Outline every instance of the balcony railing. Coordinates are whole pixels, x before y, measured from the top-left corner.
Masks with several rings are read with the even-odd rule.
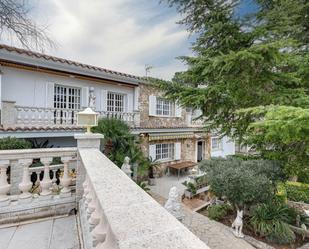
[[[15,105],[15,102],[3,101],[2,103],[1,120],[1,124],[6,127],[77,127],[77,113],[82,110],[62,109],[50,108],[21,106]],[[129,126],[134,127],[139,126],[139,112],[119,112],[97,111],[99,114],[99,118],[113,118],[120,119],[128,123]]]
[[[66,214],[71,210],[75,208],[75,193],[77,148],[53,148],[51,149],[10,150],[0,151],[0,215],[2,218],[0,223],[18,221],[32,217],[36,217],[49,216],[59,214]],[[55,206],[62,206],[62,209],[56,209]],[[29,213],[24,213],[26,209]]]
[[[103,136],[99,134],[81,134],[76,136],[78,148],[41,149],[0,151],[0,223],[4,223],[68,213],[70,209],[76,208],[79,221],[82,247],[86,249],[113,249],[146,248],[150,249],[167,248],[180,249],[184,248],[201,249],[209,249],[208,247],[137,185],[132,180],[104,155],[99,150],[99,142]],[[30,172],[35,172],[40,180],[32,180]],[[60,164],[52,165],[53,158],[62,159]],[[34,193],[32,189],[38,183],[39,191]],[[39,161],[43,166],[34,167]]]

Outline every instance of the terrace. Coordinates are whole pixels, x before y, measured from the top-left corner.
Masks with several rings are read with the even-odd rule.
[[[59,148],[0,151],[0,248],[11,249],[30,248],[55,248],[59,249],[78,248],[107,248],[112,249],[137,248],[184,248],[207,249],[208,247],[175,218],[162,207],[150,196],[139,187],[103,154],[99,150],[101,135],[97,134],[83,134],[74,136],[77,140],[77,148]]]
[[[30,127],[35,128],[45,127],[52,128],[78,128],[77,123],[77,113],[83,110],[69,109],[65,109],[42,107],[38,107],[22,106],[16,105],[15,101],[2,101],[1,120],[1,124],[5,129],[28,128]],[[139,112],[123,112],[101,111],[95,111],[99,114],[99,118],[113,118],[120,119],[124,121],[131,127],[139,127]]]

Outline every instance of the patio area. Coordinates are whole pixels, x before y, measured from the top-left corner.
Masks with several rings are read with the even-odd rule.
[[[76,215],[72,215],[67,217],[44,219],[32,222],[22,223],[17,225],[11,226],[4,226],[0,227],[0,249],[70,249],[76,249],[80,248],[80,245],[76,220]]]

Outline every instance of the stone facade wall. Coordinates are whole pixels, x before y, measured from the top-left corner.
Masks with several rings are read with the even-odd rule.
[[[153,144],[166,143],[172,143],[181,142],[181,160],[177,160],[162,162],[159,163],[160,167],[160,172],[158,172],[161,177],[164,173],[168,165],[173,164],[180,162],[189,161],[195,162],[196,160],[196,153],[197,147],[196,145],[197,141],[205,141],[205,158],[210,158],[210,137],[207,137],[203,139],[198,140],[194,138],[182,139],[161,140],[153,141],[149,142],[149,137],[146,135],[141,138],[141,148],[144,154],[144,155],[148,156],[149,154],[149,145]]]
[[[187,114],[185,108],[182,108],[182,117],[159,117],[149,116],[149,97],[150,95],[154,95],[158,97],[163,96],[163,94],[158,88],[151,85],[145,84],[140,84],[139,108],[140,114],[140,127],[145,128],[158,128],[162,127],[166,128],[181,127],[188,127],[187,118]]]

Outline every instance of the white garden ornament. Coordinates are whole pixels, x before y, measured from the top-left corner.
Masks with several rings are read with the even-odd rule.
[[[167,201],[164,206],[165,209],[175,217],[179,220],[181,220],[183,219],[183,215],[181,211],[181,205],[179,201],[179,196],[178,192],[177,187],[175,187],[175,186],[171,188],[169,192],[169,197]]]
[[[130,178],[131,178],[132,171],[131,169],[131,165],[128,163],[130,163],[130,159],[129,157],[125,157],[124,160],[124,162],[121,168],[122,171]]]
[[[234,231],[234,235],[239,238],[243,238],[244,236],[243,232],[242,234],[243,222],[243,210],[237,210],[237,216],[233,223],[232,224],[232,228],[236,229]]]

